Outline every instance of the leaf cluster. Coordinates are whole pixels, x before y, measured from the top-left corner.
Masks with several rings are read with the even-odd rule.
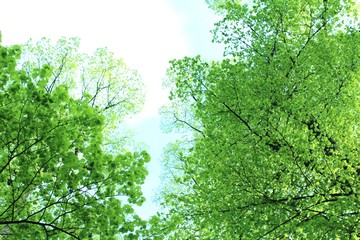
[[[169,108],[177,127],[188,129],[194,133],[191,142],[177,143],[178,154],[167,154],[168,170],[176,173],[171,181],[176,185],[164,191],[164,207],[169,210],[163,217],[175,230],[168,234],[169,238],[178,239],[295,239],[329,239],[344,238],[355,239],[360,237],[358,204],[360,175],[359,160],[359,107],[360,35],[356,17],[352,15],[353,3],[349,1],[253,1],[249,4],[240,4],[229,1],[223,6],[226,11],[224,19],[217,24],[214,32],[215,40],[225,43],[227,59],[217,62],[203,62],[200,57],[172,60],[168,73],[172,104]]]
[[[84,239],[101,239],[134,238],[136,229],[145,223],[134,212],[132,204],[141,205],[144,201],[140,187],[148,173],[144,165],[151,159],[146,152],[118,152],[112,155],[105,152],[103,145],[103,133],[106,117],[99,109],[85,99],[72,97],[67,79],[53,84],[58,76],[58,71],[64,71],[71,76],[72,72],[60,68],[70,67],[54,60],[41,64],[48,55],[41,55],[38,67],[26,61],[21,69],[21,46],[6,47],[0,46],[0,219],[0,236],[6,239]],[[73,59],[64,54],[60,48],[55,51],[68,62]],[[72,42],[69,47],[62,39],[59,44],[65,49],[74,47]],[[104,50],[95,59],[101,59],[109,53]],[[91,62],[93,68],[107,62]],[[37,51],[44,51],[40,46]]]

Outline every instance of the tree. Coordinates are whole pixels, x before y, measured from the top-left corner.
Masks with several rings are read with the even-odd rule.
[[[179,127],[188,129],[192,134],[187,140],[174,145],[164,161],[172,171],[175,185],[163,190],[164,201],[163,226],[172,230],[163,234],[176,239],[360,239],[360,198],[359,103],[360,32],[351,1],[286,1],[278,0],[260,1],[254,0],[247,4],[238,4],[228,0],[221,11],[226,13],[223,20],[216,24],[215,40],[226,43],[225,59],[218,62],[206,62],[197,57],[172,61],[168,73],[167,83],[171,88],[172,105],[167,109],[166,116]]]
[[[144,200],[140,187],[147,173],[144,163],[149,161],[150,157],[145,151],[108,154],[103,150],[103,130],[106,119],[102,111],[87,98],[76,99],[70,96],[67,82],[52,85],[57,74],[56,65],[40,64],[37,68],[26,63],[23,67],[18,64],[21,54],[21,46],[5,47],[1,45],[0,50],[0,215],[0,236],[5,239],[77,239],[111,239],[133,237],[137,235],[136,231],[145,223],[134,213],[131,204],[141,205]]]

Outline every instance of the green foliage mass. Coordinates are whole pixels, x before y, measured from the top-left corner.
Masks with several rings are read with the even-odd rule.
[[[167,85],[171,87],[172,105],[165,111],[177,128],[187,128],[192,134],[187,140],[174,143],[166,154],[165,163],[170,173],[169,187],[164,187],[164,221],[159,224],[164,230],[162,234],[170,239],[360,239],[360,150],[359,129],[360,109],[359,100],[360,84],[360,36],[359,27],[352,2],[335,0],[299,0],[291,1],[277,0],[259,1],[255,0],[242,4],[231,1],[223,1],[218,5],[225,18],[217,24],[214,32],[215,40],[226,44],[225,59],[217,62],[205,62],[199,57],[188,57],[172,61],[168,74]]]
[[[112,239],[137,238],[136,231],[144,223],[133,211],[131,204],[141,205],[144,200],[140,186],[144,181],[147,171],[144,164],[151,159],[146,152],[120,152],[110,155],[103,150],[103,132],[106,118],[100,108],[83,98],[73,98],[69,92],[69,85],[65,82],[52,84],[57,76],[56,66],[50,61],[37,67],[28,63],[24,65],[17,65],[22,53],[20,46],[0,47],[0,217],[0,235],[2,239]],[[101,68],[104,63],[93,62],[93,71],[97,67]],[[98,55],[108,54],[99,50]]]

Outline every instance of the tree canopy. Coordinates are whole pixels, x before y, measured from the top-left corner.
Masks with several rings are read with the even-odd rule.
[[[165,149],[163,162],[165,169],[162,193],[159,197],[163,209],[146,222],[134,213],[133,206],[144,203],[141,187],[147,174],[145,163],[151,160],[148,153],[138,148],[129,148],[120,125],[125,116],[139,111],[143,103],[143,86],[137,72],[129,68],[106,48],[97,49],[93,55],[80,53],[78,38],[63,38],[54,43],[45,38],[35,43],[31,41],[21,46],[0,47],[0,237],[6,239],[129,239],[360,239],[360,148],[359,128],[360,120],[360,27],[355,5],[351,0],[253,0],[249,1],[229,0],[206,0],[210,7],[224,18],[214,26],[214,41],[225,44],[224,59],[219,61],[205,61],[200,56],[171,60],[165,81],[170,90],[170,105],[161,109],[165,119],[170,122],[167,127],[184,132],[183,138],[171,144]]]
[[[115,105],[126,112],[133,111],[134,103],[125,103],[120,99],[127,99],[135,93],[128,91],[125,85],[122,89],[111,89],[112,84],[121,84],[112,79],[113,75],[117,74],[118,68],[123,68],[123,63],[113,59],[111,54],[105,50],[98,50],[94,57],[88,57],[85,62],[79,62],[63,50],[50,51],[39,47],[39,61],[32,62],[20,60],[22,54],[20,46],[0,47],[0,212],[0,237],[6,239],[70,239],[101,239],[136,238],[138,228],[145,223],[134,212],[132,204],[141,205],[144,200],[140,186],[144,181],[147,171],[144,164],[151,159],[145,151],[137,152],[113,151],[111,155],[103,145],[103,131],[107,117],[104,110]],[[69,81],[75,81],[78,76],[84,85],[81,97],[76,98],[70,93],[71,87]],[[86,64],[87,68],[78,75],[74,75],[71,69],[79,63]],[[101,96],[103,88],[106,93]],[[55,59],[46,59],[51,56]]]
[[[164,222],[162,226],[169,231],[163,234],[172,239],[360,239],[359,185],[360,179],[359,121],[360,117],[359,99],[360,33],[353,2],[336,0],[312,1],[255,0],[240,4],[236,1],[211,1],[224,16],[214,31],[214,40],[226,44],[224,61],[205,62],[199,57],[187,57],[171,62],[166,83],[171,89],[171,105],[164,111],[167,118],[178,128],[188,129],[191,134],[186,140],[179,141],[170,146],[164,161],[168,172],[168,186],[163,189]]]

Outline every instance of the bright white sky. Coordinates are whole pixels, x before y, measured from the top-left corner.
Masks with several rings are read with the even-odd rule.
[[[143,189],[145,197],[150,200],[159,184],[160,164],[161,151],[165,144],[173,139],[175,135],[167,135],[162,133],[159,127],[159,121],[158,109],[167,99],[166,91],[162,90],[162,82],[169,60],[186,56],[193,56],[199,54],[209,59],[220,58],[222,54],[221,46],[211,44],[211,36],[209,32],[215,21],[215,16],[207,7],[204,0],[46,0],[0,0],[1,11],[0,18],[0,30],[2,34],[3,44],[7,45],[24,43],[31,38],[35,40],[45,37],[56,40],[63,36],[70,37],[76,36],[81,38],[81,50],[92,54],[98,47],[107,47],[116,54],[119,58],[123,58],[128,66],[138,70],[146,85],[146,103],[142,112],[130,120],[128,124],[136,132],[136,140],[143,142],[149,147],[149,152],[152,158],[149,168],[150,174]],[[156,207],[148,200],[143,207],[137,210],[141,216],[146,217],[155,213]]]

